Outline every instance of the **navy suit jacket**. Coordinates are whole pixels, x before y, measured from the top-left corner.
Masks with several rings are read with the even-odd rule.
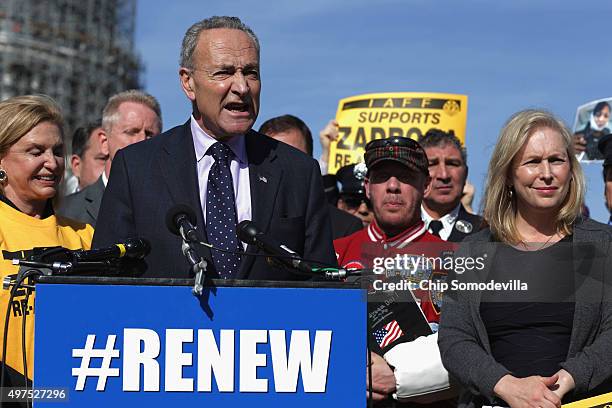
[[[452,242],[459,242],[469,235],[470,235],[479,231],[483,228],[483,218],[475,214],[471,214],[467,212],[462,204],[461,204],[459,209],[459,213],[452,230],[447,240],[447,241]],[[473,227],[469,233],[461,231],[456,227],[459,220],[462,220]]]
[[[145,259],[146,267],[145,277],[188,278],[190,268],[181,251],[181,239],[168,231],[165,222],[166,212],[176,204],[187,204],[197,215],[197,226],[202,239],[206,240],[206,230],[200,202],[195,154],[189,122],[174,128],[146,141],[129,146],[115,154],[107,187],[103,197],[93,242],[94,248],[107,246],[131,237],[141,237],[151,241],[152,251]],[[245,138],[249,169],[252,211],[252,219],[262,231],[301,254],[306,259],[336,265],[329,218],[319,167],[316,161],[296,149],[253,131],[249,131]],[[269,266],[264,257],[243,256],[236,279],[296,280],[302,279],[289,271]],[[207,259],[210,276],[216,277],[209,248],[202,247],[201,254]],[[252,246],[247,246],[247,253],[259,252]]]

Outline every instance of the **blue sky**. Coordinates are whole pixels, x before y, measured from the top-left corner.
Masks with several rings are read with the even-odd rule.
[[[612,96],[609,77],[612,64],[609,42],[612,32],[612,2],[515,0],[504,2],[478,0],[456,1],[409,0],[399,1],[324,0],[290,1],[254,1],[138,0],[136,47],[145,65],[144,88],[161,101],[165,129],[185,122],[191,110],[178,84],[178,57],[183,34],[192,23],[212,15],[236,15],[253,28],[261,42],[262,86],[261,110],[255,128],[268,118],[287,113],[300,116],[315,134],[315,155],[319,153],[318,132],[335,113],[339,99],[361,93],[426,91],[467,94],[469,99],[466,143],[471,182],[476,186],[478,207],[490,155],[500,129],[511,114],[525,108],[544,108],[556,113],[572,127],[577,106],[591,100]],[[587,203],[595,220],[606,221],[608,217],[604,204],[601,164],[584,165],[588,180]]]

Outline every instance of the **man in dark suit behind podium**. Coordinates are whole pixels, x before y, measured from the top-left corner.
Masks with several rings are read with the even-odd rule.
[[[168,232],[164,220],[167,211],[176,204],[188,204],[196,214],[200,238],[218,247],[235,252],[243,250],[245,246],[236,239],[235,225],[242,220],[253,220],[260,229],[307,259],[334,265],[335,259],[319,167],[315,161],[286,145],[251,130],[258,114],[260,89],[259,43],[252,30],[235,17],[213,17],[194,24],[185,34],[181,51],[180,84],[193,106],[193,115],[184,125],[176,127],[154,138],[122,150],[115,157],[108,185],[103,199],[93,243],[94,247],[106,246],[130,237],[138,236],[150,240],[153,250],[145,259],[147,267],[144,277],[188,278],[189,267],[181,252],[179,238]],[[293,273],[269,266],[264,257],[242,256],[205,249],[201,254],[207,259],[209,276],[225,278],[289,280],[297,279]],[[257,250],[250,246],[245,250],[250,253]]]

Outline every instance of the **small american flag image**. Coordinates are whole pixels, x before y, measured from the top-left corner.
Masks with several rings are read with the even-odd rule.
[[[393,320],[381,328],[373,332],[374,337],[381,348],[385,347],[403,335],[403,333],[397,321]]]

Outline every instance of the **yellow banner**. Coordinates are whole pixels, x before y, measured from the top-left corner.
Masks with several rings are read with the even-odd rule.
[[[417,140],[430,129],[435,128],[453,133],[465,144],[465,134],[467,115],[467,95],[431,93],[411,93],[388,93],[366,94],[345,98],[339,101],[336,119],[339,125],[339,136],[336,142],[331,142],[328,165],[328,172],[334,175],[339,168],[349,164],[362,162],[365,145],[372,140],[400,136],[413,138]]]
[[[607,393],[602,395],[585,399],[562,405],[562,408],[612,408],[612,393]]]

